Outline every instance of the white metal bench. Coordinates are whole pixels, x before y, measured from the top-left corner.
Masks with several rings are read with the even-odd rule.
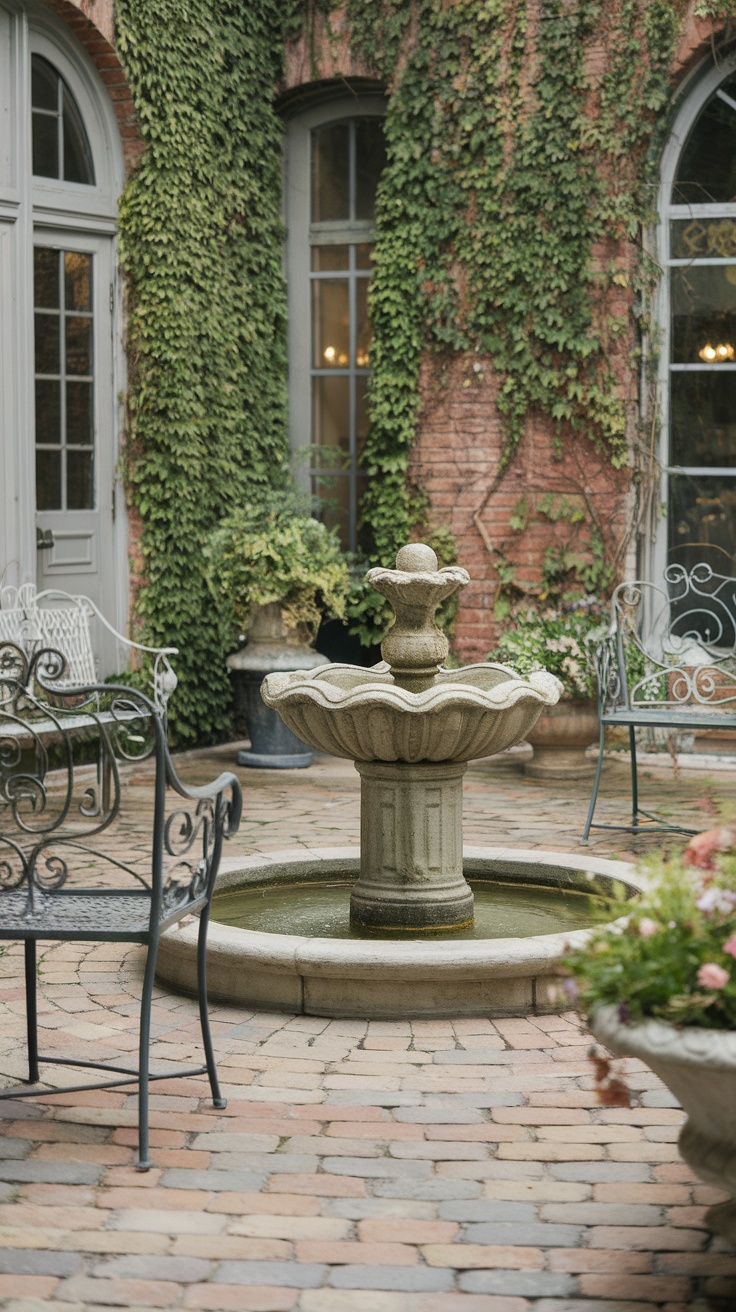
[[[143,645],[125,637],[115,630],[90,598],[55,590],[37,591],[34,584],[27,583],[19,587],[6,586],[0,589],[0,641],[9,641],[20,647],[29,658],[41,650],[50,649],[61,653],[67,663],[63,676],[55,679],[54,688],[65,692],[72,688],[88,688],[100,682],[93,645],[93,625],[99,624],[122,646],[127,655],[137,653],[151,658],[151,698],[158,711],[165,715],[168,701],[177,685],[177,677],[168,658],[179,652],[175,647],[158,648]]]

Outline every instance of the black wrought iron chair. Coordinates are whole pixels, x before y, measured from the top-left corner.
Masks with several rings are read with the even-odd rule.
[[[597,672],[600,749],[591,800],[581,842],[586,845],[591,827],[620,829],[635,833],[642,828],[689,833],[698,832],[680,824],[668,824],[639,806],[636,748],[636,727],[670,730],[736,730],[736,578],[716,574],[708,564],[702,562],[689,569],[675,563],[665,570],[665,589],[644,580],[621,584],[613,593],[610,629],[593,653]],[[631,776],[632,810],[630,824],[593,824],[601,776],[606,725],[628,729]]]
[[[224,840],[238,829],[242,801],[239,781],[226,772],[206,787],[188,787],[179,780],[166,744],[164,709],[136,690],[120,686],[69,687],[65,658],[48,647],[30,656],[14,643],[0,641],[0,940],[24,941],[29,1083],[38,1085],[42,1063],[107,1071],[114,1078],[57,1089],[65,1093],[137,1083],[139,1091],[139,1169],[149,1169],[148,1094],[150,1080],[207,1074],[215,1107],[225,1106],[219,1087],[208,1015],[206,988],[206,942],[211,900]],[[38,1050],[36,1000],[36,944],[48,940],[132,942],[147,947],[141,998],[138,1068],[66,1055],[41,1055]],[[198,964],[198,999],[205,1065],[151,1073],[149,1069],[151,1009],[158,944],[161,932],[190,913],[199,913]],[[137,866],[131,855],[130,831],[117,833],[125,797],[118,763],[151,756],[154,764],[153,793],[145,854]],[[0,1098],[25,1097],[54,1090],[16,1086],[0,1092]],[[178,797],[175,807],[167,806],[167,786]],[[82,766],[85,757],[96,765]]]

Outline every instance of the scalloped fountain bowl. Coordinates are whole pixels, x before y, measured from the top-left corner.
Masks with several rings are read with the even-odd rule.
[[[269,674],[261,694],[268,705],[276,708],[289,729],[324,753],[363,762],[461,762],[498,753],[524,739],[543,711],[559,699],[558,679],[543,670],[522,679],[507,667],[489,662],[456,670],[438,669],[433,686],[418,692],[398,685],[387,661],[364,670],[348,665],[333,664],[308,671]]]

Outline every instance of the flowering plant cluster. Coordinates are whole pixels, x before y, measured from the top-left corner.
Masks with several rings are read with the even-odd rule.
[[[654,858],[642,866],[649,888],[625,922],[594,935],[585,947],[568,956],[567,964],[574,981],[579,982],[578,1003],[587,1014],[605,1004],[617,1004],[622,1021],[657,1018],[674,1024],[724,1029],[736,1029],[736,853],[723,850],[733,846],[734,835],[728,827],[695,836],[681,856],[670,859]]]
[[[586,641],[597,636],[603,637],[607,627],[608,614],[597,598],[589,596],[563,604],[558,608],[536,608],[525,605],[511,611],[509,623],[488,659],[508,664],[520,674],[527,675],[536,670],[545,669],[556,675],[563,684],[563,696],[569,699],[594,697],[596,690],[595,674]]]

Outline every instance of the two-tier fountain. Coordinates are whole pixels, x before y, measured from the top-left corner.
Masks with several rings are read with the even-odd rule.
[[[372,569],[367,582],[389,599],[396,617],[380,648],[385,661],[367,671],[344,665],[323,666],[314,671],[268,675],[261,694],[298,736],[323,751],[354,760],[361,777],[361,872],[350,898],[351,919],[356,925],[396,931],[454,929],[473,921],[473,894],[463,875],[462,782],[469,759],[501,751],[523,739],[545,707],[557,704],[561,688],[557,678],[543,671],[522,680],[505,667],[488,663],[451,671],[441,668],[450,646],[434,621],[438,605],[471,581],[465,569],[455,566],[439,569],[435,551],[423,544],[410,544],[399,551],[395,569]]]
[[[396,617],[381,646],[383,661],[370,669],[340,664],[265,676],[261,695],[298,737],[320,751],[353,760],[361,778],[361,847],[222,861],[224,893],[215,899],[208,958],[212,995],[235,1001],[325,1015],[454,1015],[556,1009],[562,996],[551,986],[567,942],[578,943],[586,927],[609,918],[614,882],[636,894],[628,865],[559,853],[513,851],[502,847],[462,850],[462,782],[469,760],[494,755],[523,740],[544,709],[557,703],[562,685],[545,670],[523,679],[506,666],[488,662],[459,669],[443,668],[449,645],[434,621],[438,605],[470,581],[464,568],[439,568],[434,552],[424,544],[409,544],[398,553],[395,569],[371,569],[367,581],[389,599]],[[169,982],[192,988],[197,944],[193,927],[175,928],[161,940],[159,974]]]

